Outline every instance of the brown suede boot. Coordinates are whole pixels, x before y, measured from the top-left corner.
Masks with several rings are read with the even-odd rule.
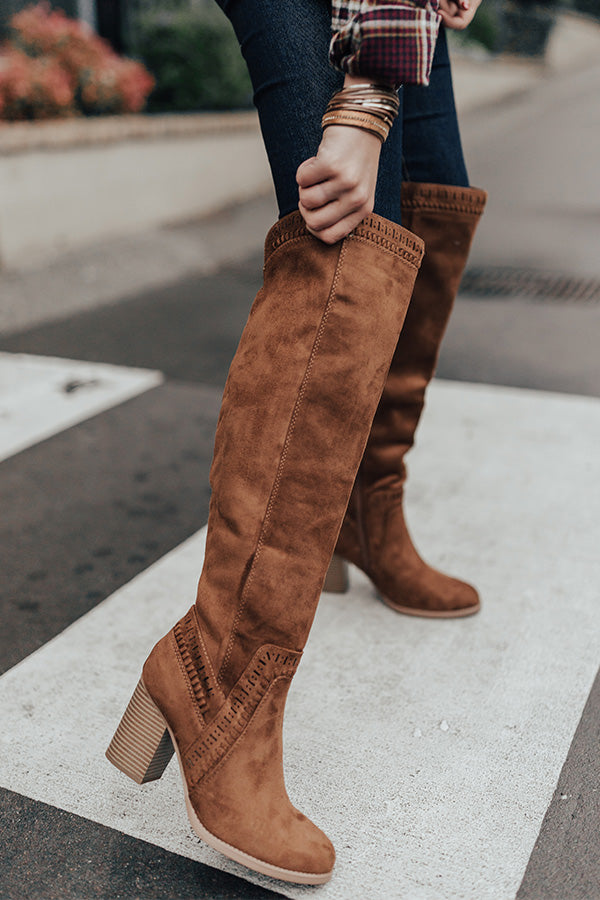
[[[422,242],[411,233],[379,217],[370,215],[344,242],[328,247],[309,234],[296,212],[275,225],[266,240],[264,284],[255,301],[229,374],[216,434],[206,552],[196,604],[151,651],[137,689],[107,753],[109,760],[140,783],[160,777],[175,746],[185,787],[187,807],[193,829],[208,844],[251,869],[292,882],[315,884],[329,880],[334,862],[333,845],[315,825],[292,806],[285,789],[282,762],[282,721],[287,691],[308,636],[325,575],[402,324],[422,254]]]
[[[403,489],[406,478],[405,455],[412,445],[424,404],[425,391],[434,373],[441,343],[458,289],[476,227],[486,201],[486,192],[477,189],[405,182],[402,194],[403,223],[425,241],[425,253],[406,318],[360,468],[325,585],[325,590],[344,590],[347,580],[341,561],[346,560],[355,564],[367,574],[387,604],[398,612],[431,617],[456,617],[476,613],[480,607],[478,594],[470,585],[437,571],[422,560],[412,542],[403,514]]]

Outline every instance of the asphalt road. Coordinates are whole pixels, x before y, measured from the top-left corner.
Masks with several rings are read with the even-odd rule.
[[[469,267],[495,267],[556,276],[556,282],[569,276],[573,279],[571,296],[530,298],[517,293],[509,299],[478,296],[462,296],[450,325],[440,361],[439,374],[445,377],[599,396],[600,392],[600,294],[591,302],[575,300],[576,289],[581,281],[600,284],[600,182],[597,162],[600,155],[600,109],[597,98],[600,87],[600,64],[546,80],[519,97],[473,112],[463,120],[463,137],[471,182],[489,191],[489,204],[474,242]]]

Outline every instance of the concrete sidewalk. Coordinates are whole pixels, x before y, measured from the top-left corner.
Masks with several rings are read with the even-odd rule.
[[[454,51],[452,55],[454,87],[459,114],[463,115],[474,110],[505,103],[523,94],[542,81],[577,71],[597,61],[600,54],[600,25],[589,18],[572,13],[562,14],[558,18],[550,38],[545,58],[542,62],[515,57],[486,58],[481,51],[466,52],[463,46],[452,40],[453,36],[450,31],[450,41]]]

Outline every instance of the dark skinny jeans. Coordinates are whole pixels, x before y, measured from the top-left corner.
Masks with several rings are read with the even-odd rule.
[[[295,178],[297,168],[305,160],[315,155],[322,136],[321,119],[330,96],[343,85],[343,75],[329,66],[330,8],[329,0],[216,0],[233,24],[252,80],[256,105],[276,191],[280,217],[298,208],[298,190]],[[376,191],[374,212],[401,225],[400,189],[402,180],[468,186],[468,179],[463,156],[455,107],[445,32],[441,27],[437,44],[429,86],[404,86],[400,91],[400,113],[382,150]]]

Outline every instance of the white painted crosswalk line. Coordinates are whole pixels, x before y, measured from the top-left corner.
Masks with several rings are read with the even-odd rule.
[[[435,560],[474,580],[482,590],[483,612],[473,619],[436,622],[395,615],[374,600],[365,579],[356,575],[350,596],[326,596],[321,603],[307,650],[291,690],[286,721],[286,770],[291,798],[328,832],[336,845],[339,860],[332,882],[318,891],[325,900],[395,900],[501,900],[515,895],[600,660],[598,521],[600,401],[486,386],[434,382],[418,449],[411,463],[410,518],[421,546],[435,549]],[[139,674],[145,652],[190,604],[203,558],[203,532],[179,547],[0,679],[3,719],[0,785],[272,887],[199,843],[186,827],[177,767],[171,765],[160,782],[140,788],[111,768],[102,754]],[[292,898],[305,898],[307,889],[277,884],[275,889]]]
[[[161,383],[164,377],[159,372],[91,362],[0,352],[0,461],[111,407],[130,399]]]

